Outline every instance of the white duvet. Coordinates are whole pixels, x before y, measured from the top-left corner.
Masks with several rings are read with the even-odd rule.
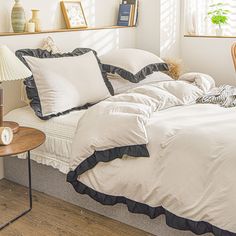
[[[223,230],[236,233],[236,150],[235,146],[236,128],[236,108],[226,109],[216,105],[195,104],[196,99],[214,87],[211,81],[204,79],[191,84],[181,81],[165,82],[139,87],[128,92],[108,99],[89,109],[79,121],[72,149],[72,156],[70,166],[73,171],[83,166],[90,165],[78,178],[78,182],[82,183],[97,192],[112,196],[122,196],[133,201],[153,207],[162,207],[176,216],[198,222],[204,221],[213,226]],[[145,145],[150,157],[127,156],[113,160],[99,161],[95,164],[87,163],[88,158],[96,152],[110,150],[118,147]]]

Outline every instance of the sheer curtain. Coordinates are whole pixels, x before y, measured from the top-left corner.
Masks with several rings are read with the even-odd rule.
[[[219,1],[213,0],[185,0],[185,6],[184,10],[185,14],[185,33],[189,35],[215,35],[215,31],[217,27],[217,26],[212,24],[210,20],[207,16],[207,12],[211,10],[209,6],[213,4],[221,2],[226,4],[223,8],[230,10],[228,24],[224,25],[223,27],[224,31],[224,35],[236,36],[236,0],[223,0]]]

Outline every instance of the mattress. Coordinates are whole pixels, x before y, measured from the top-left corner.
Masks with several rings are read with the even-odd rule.
[[[16,109],[8,113],[4,118],[5,120],[17,122],[22,126],[32,127],[38,129],[42,131],[46,134],[46,140],[44,144],[35,150],[31,151],[31,159],[38,163],[50,166],[56,169],[65,174],[69,173],[69,163],[71,151],[72,140],[74,136],[77,125],[79,120],[84,114],[85,110],[75,111],[60,117],[56,117],[50,120],[46,121],[41,120],[35,115],[33,110],[28,106],[22,108]],[[18,156],[20,158],[26,158],[26,153]]]

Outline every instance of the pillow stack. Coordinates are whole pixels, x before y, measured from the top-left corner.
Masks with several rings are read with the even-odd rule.
[[[172,78],[161,71],[168,71],[168,65],[162,61],[159,57],[149,52],[143,50],[135,49],[119,49],[111,52],[99,58],[103,64],[103,68],[107,73],[108,78],[112,85],[114,90],[114,93],[117,94],[123,93],[130,89],[143,85],[148,84],[165,81],[172,80]]]
[[[33,76],[24,81],[26,88],[27,96],[33,109],[38,117],[45,120],[65,114],[74,110],[86,109],[91,106],[109,97],[114,94],[113,85],[115,90],[115,94],[125,92],[129,89],[145,84],[171,80],[171,78],[161,72],[168,70],[168,65],[155,55],[149,52],[137,49],[121,49],[113,51],[101,57],[101,61],[97,58],[97,53],[91,49],[85,48],[78,48],[69,53],[56,53],[49,47],[50,50],[32,49],[19,50],[15,53],[20,59],[32,72]],[[49,39],[50,43],[46,46],[52,46],[52,40]]]

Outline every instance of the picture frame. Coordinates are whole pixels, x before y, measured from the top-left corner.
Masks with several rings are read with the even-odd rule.
[[[86,19],[82,5],[80,1],[61,1],[60,3],[62,11],[66,24],[67,28],[69,29],[84,28],[88,28]]]

